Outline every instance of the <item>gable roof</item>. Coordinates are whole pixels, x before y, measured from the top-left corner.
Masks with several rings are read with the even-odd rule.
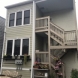
[[[31,3],[34,1],[40,1],[38,0],[29,0],[27,1],[26,1],[15,4],[7,6],[4,7],[8,9],[15,7],[20,6]]]

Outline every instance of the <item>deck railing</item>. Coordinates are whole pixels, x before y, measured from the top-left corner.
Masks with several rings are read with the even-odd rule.
[[[35,60],[40,59],[40,62],[46,64],[47,63],[48,65],[49,61],[49,53],[47,52],[37,52],[35,53],[36,57]]]
[[[35,26],[36,32],[39,30],[41,32],[40,30],[44,31],[48,31],[49,24],[50,24],[50,28],[51,34],[50,35],[58,42],[63,45],[65,44],[63,43],[67,44],[65,43],[77,43],[76,30],[68,31],[63,31],[65,30],[55,24],[51,22],[50,21],[50,16],[48,16],[46,17],[37,18],[36,21],[36,28]]]
[[[45,17],[39,18],[36,19],[36,28],[43,27],[48,27],[48,24],[49,16]]]
[[[63,29],[60,27],[50,22],[50,28],[57,33],[63,38],[64,36],[64,29]]]
[[[73,30],[71,31],[65,31],[64,38],[65,36],[65,43],[76,43],[77,42],[76,31],[77,30]]]

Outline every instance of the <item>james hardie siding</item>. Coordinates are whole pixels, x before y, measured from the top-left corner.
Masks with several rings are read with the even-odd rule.
[[[7,9],[7,14],[6,27],[6,40],[11,39],[15,39],[26,38],[30,38],[30,55],[32,55],[32,31],[33,21],[32,23],[33,19],[32,21],[33,17],[33,3],[29,4],[23,5],[22,6],[16,7],[9,9]],[[12,12],[13,13],[21,11],[28,10],[30,9],[31,13],[30,11],[31,15],[30,16],[31,20],[31,24],[29,25],[25,25],[21,26],[23,25],[14,27],[9,27],[9,16]],[[6,50],[6,45],[5,43],[5,48],[4,53]]]

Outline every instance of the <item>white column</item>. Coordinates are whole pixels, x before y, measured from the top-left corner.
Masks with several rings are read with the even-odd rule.
[[[32,67],[34,65],[35,59],[35,25],[36,13],[36,5],[34,0],[33,2],[33,22],[32,35]]]
[[[32,58],[31,71],[31,78],[33,77],[33,67],[35,60],[35,25],[36,21],[35,23],[36,15],[36,4],[34,0],[33,3],[33,21],[32,34]]]
[[[12,56],[14,56],[14,49],[15,39],[13,39],[12,50]]]
[[[23,42],[23,39],[21,39],[20,44],[20,55],[22,55],[22,48],[23,44],[22,46]]]

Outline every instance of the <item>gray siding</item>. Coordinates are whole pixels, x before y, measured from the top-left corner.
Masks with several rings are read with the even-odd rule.
[[[4,35],[4,31],[5,23],[5,19],[1,17],[0,18],[0,69],[1,67],[1,63],[2,53],[3,45]]]
[[[42,17],[43,14],[42,13],[38,7],[37,5],[36,7],[36,18],[38,18]]]
[[[5,19],[1,17],[0,18],[0,56],[1,58],[3,44],[4,32],[5,23]]]
[[[64,29],[65,31],[76,30],[77,28],[76,19],[76,15],[75,4],[73,3],[74,4],[73,9],[63,10],[55,12],[45,14],[45,16],[50,16],[51,18],[51,22],[52,22],[57,25]]]
[[[77,51],[69,50],[64,56],[62,59],[62,60],[64,63],[65,70],[66,76],[66,78],[71,78],[71,70],[74,69],[78,69],[78,60]]]

